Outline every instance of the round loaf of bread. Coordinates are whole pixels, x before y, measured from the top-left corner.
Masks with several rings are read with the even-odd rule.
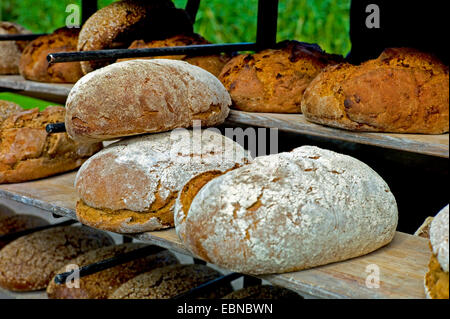
[[[448,132],[449,128],[449,75],[448,67],[431,55],[411,49],[386,49],[378,59],[368,61],[360,65],[341,64],[327,68],[314,79],[305,92],[302,102],[302,111],[308,120],[317,123],[344,129],[358,131],[437,134]]]
[[[15,214],[11,216],[2,216],[0,213],[0,237],[4,235],[18,232],[37,227],[46,225],[50,224],[45,220],[35,215]],[[6,245],[10,241],[7,241],[0,239],[0,249]]]
[[[75,227],[61,226],[37,232],[18,238],[0,250],[0,286],[6,289],[16,291],[31,291],[45,288],[59,269],[72,259],[81,254],[91,250],[110,245],[114,243],[111,237],[104,233],[101,233],[86,227]]]
[[[91,144],[76,142],[70,139],[66,133],[54,133],[50,134],[46,132],[46,125],[52,123],[64,122],[65,108],[58,106],[51,106],[40,112],[37,108],[13,114],[4,121],[1,127],[0,134],[0,183],[13,183],[26,181],[45,177],[72,170],[79,167],[87,158],[102,148],[102,143],[97,143]]]
[[[95,13],[83,24],[78,42],[78,51],[87,51],[117,48],[127,48],[133,40],[144,39],[150,40],[161,39],[184,32],[192,32],[192,22],[186,12],[180,9],[176,9],[170,0],[125,0],[115,2],[99,10]],[[81,62],[82,69],[85,74],[114,62],[115,61],[85,61]]]
[[[237,290],[223,297],[223,299],[259,299],[290,300],[299,300],[303,298],[295,292],[285,288],[268,285],[258,285],[244,288]]]
[[[126,139],[111,145],[90,158],[78,171],[75,182],[76,190],[81,199],[78,203],[76,210],[78,219],[83,223],[90,226],[120,233],[135,233],[173,227],[173,207],[178,193],[186,182],[194,176],[202,172],[212,170],[224,171],[248,163],[248,154],[240,145],[212,129],[202,130],[192,130],[180,129],[169,132]]]
[[[18,113],[23,111],[23,109],[17,104],[13,102],[2,100],[0,100],[0,128],[1,130],[2,122],[6,119],[13,114]]]
[[[429,268],[424,281],[427,298],[434,299],[449,299],[449,207],[448,205],[438,213],[431,223],[429,234],[430,234],[430,243],[432,250],[432,255],[429,264]]]
[[[311,81],[324,67],[341,62],[343,57],[324,53],[317,45],[302,43],[295,41],[283,41],[274,49],[269,49],[253,54],[242,54],[230,60],[223,68],[219,78],[230,93],[233,101],[233,108],[244,111],[254,112],[301,113],[301,101],[304,91]]]
[[[130,280],[118,288],[108,299],[168,299],[176,296],[209,281],[219,278],[222,274],[215,270],[204,265],[189,264],[187,265],[178,265],[162,267],[140,275]],[[208,290],[196,297],[206,299],[213,299],[220,298],[232,291],[231,285],[227,283],[213,289],[213,291]]]
[[[398,216],[396,201],[388,186],[379,175],[363,163],[351,157],[310,146],[304,146],[287,153],[258,157],[251,163],[213,179],[200,189],[191,202],[188,213],[184,220],[185,238],[180,238],[192,253],[204,260],[233,271],[251,274],[281,273],[305,269],[367,254],[389,243],[394,237]]]
[[[134,277],[142,273],[150,271],[156,268],[177,264],[179,263],[177,258],[168,250],[164,250],[158,253],[139,258],[129,262],[121,264],[87,276],[81,277],[78,282],[79,287],[68,286],[64,284],[56,284],[52,279],[47,288],[47,294],[50,299],[105,299],[120,286]],[[81,267],[120,255],[146,246],[145,244],[135,243],[127,243],[127,244],[108,246],[93,250],[81,255],[67,263],[65,267],[61,268],[56,274],[62,273],[67,271],[66,267],[68,265],[75,265]]]
[[[0,41],[0,74],[19,74],[19,63],[20,57],[24,49],[28,42],[26,41]],[[17,34],[29,34],[32,33],[21,26],[17,24],[9,22],[0,21],[0,35]]]
[[[209,44],[211,43],[199,35],[195,33],[191,35],[184,34],[178,35],[162,40],[155,40],[151,41],[137,40],[130,45],[129,49],[144,48],[153,48],[177,46],[184,46],[205,44]],[[228,60],[227,56],[221,55],[198,56],[180,55],[176,55],[172,56],[166,56],[147,58],[139,58],[142,59],[152,59],[156,58],[181,60],[197,66],[211,73],[215,76],[218,77],[221,71]],[[117,62],[128,60],[130,59],[121,59]]]
[[[21,56],[19,65],[20,73],[25,79],[35,81],[43,82],[66,83],[74,83],[82,77],[81,67],[79,62],[69,62],[49,64],[47,60],[47,55],[51,53],[64,52],[70,52],[77,51],[76,47],[78,40],[79,29],[73,28],[66,28],[65,27],[56,30],[51,34],[38,37],[29,43]]]
[[[193,127],[193,121],[198,120],[202,126],[213,126],[223,123],[228,114],[231,101],[229,94],[217,78],[207,71],[183,61],[160,59],[152,60],[135,60],[116,63],[90,73],[79,80],[71,90],[66,103],[66,117],[65,122],[67,131],[70,137],[75,140],[94,141],[112,139],[125,136],[168,131],[180,127]]]

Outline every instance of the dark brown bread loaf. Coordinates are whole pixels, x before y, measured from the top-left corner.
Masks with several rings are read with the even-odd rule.
[[[110,299],[168,299],[196,287],[201,284],[217,278],[222,275],[213,269],[203,265],[189,264],[191,265],[178,265],[159,268],[140,275],[132,279],[121,286],[108,298]],[[232,288],[229,284],[225,284],[211,291],[207,291],[198,297],[210,299],[219,298],[231,292]]]
[[[306,88],[316,75],[325,67],[343,61],[341,56],[327,54],[316,45],[302,43],[295,41],[283,41],[274,49],[269,49],[253,54],[242,54],[229,61],[224,67],[219,78],[230,93],[233,101],[233,107],[239,110],[253,112],[297,113],[301,113],[301,99]]]
[[[140,48],[155,48],[160,47],[183,46],[206,44],[210,44],[210,42],[197,34],[187,35],[181,34],[183,35],[178,35],[162,40],[155,40],[151,41],[137,40],[133,42],[129,48],[131,49]],[[166,56],[154,57],[152,58],[173,59],[182,60],[184,61],[202,68],[218,77],[222,69],[229,59],[223,55],[196,56],[182,55],[175,55],[171,56]],[[128,59],[117,60],[119,61],[123,61]]]
[[[237,290],[223,297],[223,299],[294,299],[303,299],[302,297],[293,291],[285,288],[268,285],[259,285],[257,286],[252,286]]]
[[[65,114],[65,108],[58,106],[50,106],[40,113],[38,109],[28,110],[14,114],[4,121],[0,128],[0,183],[13,183],[31,180],[49,176],[59,173],[72,170],[80,166],[89,157],[102,148],[102,143],[90,144],[75,142],[68,137],[67,133],[58,133],[48,134],[45,129],[46,125],[51,123],[64,122]]]
[[[0,128],[1,126],[3,121],[7,118],[13,114],[23,111],[23,110],[20,106],[13,102],[2,100],[0,100]]]
[[[332,66],[326,69],[315,78],[305,92],[302,102],[302,111],[307,119],[317,123],[349,130],[381,132],[438,134],[449,132],[449,77],[448,68],[433,56],[411,49],[399,48],[385,50],[377,59],[368,61],[358,66],[343,64]]]
[[[84,227],[74,227],[64,226],[49,229],[37,232],[18,238],[0,250],[0,287],[10,290],[17,291],[30,291],[43,289],[47,286],[58,270],[68,262],[79,255],[88,251],[113,244],[113,240],[106,234]]]
[[[164,251],[128,262],[79,279],[79,288],[70,288],[64,284],[57,285],[52,279],[47,288],[47,294],[50,299],[105,299],[121,285],[141,273],[149,271],[156,268],[175,264],[179,264],[177,259],[169,250]],[[67,264],[74,264],[81,267],[144,247],[146,244],[132,243],[103,247],[86,253],[68,262]],[[64,266],[56,273],[61,273],[67,271]]]
[[[25,47],[28,43],[28,41],[0,41],[0,74],[19,74],[19,63],[20,57]],[[32,33],[21,26],[17,24],[9,22],[0,21],[0,35],[15,34],[27,34]]]
[[[0,216],[0,236],[21,231],[41,226],[50,224],[45,220],[37,216],[31,215],[20,214],[16,214],[11,216]],[[0,249],[5,246],[8,242],[0,239]]]
[[[50,34],[39,37],[30,42],[25,49],[21,57],[19,67],[20,73],[25,79],[42,82],[69,83],[74,83],[82,77],[81,67],[79,62],[73,62],[57,63],[50,65],[47,60],[47,55],[51,53],[60,52],[68,52],[77,51],[78,34],[80,30],[73,28],[61,28]]]

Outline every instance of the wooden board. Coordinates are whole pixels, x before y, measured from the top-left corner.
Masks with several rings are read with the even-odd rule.
[[[33,92],[36,93],[43,93],[55,95],[60,96],[67,97],[73,85],[69,84],[45,83],[25,80],[22,76],[18,75],[0,75],[0,88],[5,88],[13,90]]]
[[[303,271],[261,277],[271,282],[318,298],[424,298],[423,279],[426,272],[430,253],[427,240],[422,238],[398,232],[392,243],[385,247],[368,255],[343,262],[332,264]],[[25,183],[0,185],[0,203],[2,198],[11,199],[71,218],[75,218],[74,208],[77,198],[73,186],[75,172],[72,172],[45,179]],[[190,254],[182,245],[173,229],[169,230],[145,233],[134,236],[138,239],[186,254]],[[365,268],[369,265],[376,265],[380,272],[380,288],[368,288],[365,283],[368,275]]]
[[[226,121],[232,124],[242,124],[252,126],[267,127],[300,134],[309,135],[375,146],[422,154],[448,158],[449,156],[449,134],[434,135],[412,134],[376,133],[360,132],[353,132],[324,126],[308,122],[302,114],[255,113],[236,111],[232,110]]]

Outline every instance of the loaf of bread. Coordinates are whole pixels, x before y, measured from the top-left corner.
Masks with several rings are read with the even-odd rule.
[[[24,50],[20,60],[19,67],[20,73],[25,79],[35,81],[43,82],[66,83],[74,83],[82,77],[81,67],[79,62],[69,62],[49,64],[47,60],[47,55],[51,53],[64,52],[70,52],[77,51],[77,46],[79,29],[73,28],[64,28],[58,29],[51,34],[38,37],[29,43]]]
[[[433,220],[433,217],[427,217],[423,223],[416,231],[414,234],[416,236],[429,239],[429,232],[432,220]]]
[[[28,42],[26,41],[0,41],[0,74],[19,74],[19,63],[20,57],[24,49]],[[32,33],[19,25],[11,22],[0,21],[0,35],[17,34],[29,34]]]
[[[10,216],[16,215],[15,214],[14,210],[7,206],[5,206],[0,203],[0,218]]]
[[[126,139],[108,146],[85,162],[77,173],[75,187],[80,199],[77,204],[76,210],[78,218],[84,225],[120,233],[135,233],[173,227],[173,207],[178,193],[186,182],[195,175],[205,171],[214,170],[225,171],[244,164],[248,162],[248,154],[240,145],[211,129],[205,130],[181,130]]]
[[[41,226],[50,224],[44,219],[34,215],[19,214],[15,214],[10,216],[2,216],[0,212],[0,237],[4,235],[14,233]],[[0,238],[0,249],[6,245],[10,241],[5,241]]]
[[[130,280],[118,288],[108,299],[169,299],[205,283],[220,277],[222,274],[215,270],[204,265],[188,264],[190,265],[178,265],[162,267],[140,275]],[[211,290],[206,291],[196,297],[206,299],[213,299],[220,298],[232,291],[231,284],[224,284]]]
[[[86,51],[116,48],[127,48],[133,40],[142,39],[148,40],[163,39],[181,33],[193,31],[192,22],[186,12],[180,9],[176,9],[171,0],[124,0],[115,2],[99,10],[90,17],[84,24],[81,29],[77,47],[79,51]],[[84,61],[81,63],[84,74],[105,66],[115,61],[101,60],[103,61]]]
[[[168,250],[165,250],[156,254],[146,256],[84,277],[81,277],[78,282],[79,287],[74,287],[63,284],[56,284],[52,279],[47,288],[47,294],[50,299],[105,299],[125,282],[142,273],[150,271],[156,268],[161,267],[178,264],[177,258]],[[81,255],[67,263],[81,267],[126,253],[146,246],[146,244],[132,243],[105,247],[94,250]],[[57,273],[67,272],[66,267],[62,267]]]
[[[304,91],[311,81],[324,67],[341,62],[343,57],[328,54],[322,51],[319,46],[295,41],[283,41],[274,49],[268,49],[252,54],[245,54],[239,55],[229,61],[223,68],[219,78],[228,90],[233,100],[233,108],[244,111],[255,112],[296,113],[301,113],[301,102]]]
[[[184,34],[174,36],[166,39],[149,41],[139,40],[134,41],[130,46],[129,49],[144,48],[157,48],[162,47],[183,46],[207,44],[211,43],[196,33],[190,35]],[[154,57],[152,58],[173,59],[181,60],[197,66],[211,73],[215,76],[218,77],[221,71],[228,60],[228,56],[220,55],[196,56],[186,55],[175,55],[171,56]],[[128,60],[130,59],[122,59],[117,62]],[[142,58],[145,59],[152,59],[150,58]]]
[[[258,285],[244,288],[237,290],[223,297],[223,299],[260,299],[291,300],[299,300],[303,298],[295,292],[285,288],[269,285]]]
[[[430,234],[430,244],[432,251],[432,255],[429,264],[429,268],[424,281],[426,297],[430,299],[449,299],[449,207],[448,205],[438,213],[431,223],[429,234]]]
[[[13,102],[2,100],[0,100],[0,128],[1,126],[3,121],[13,114],[18,113],[23,111],[23,109],[17,104]]]
[[[249,164],[212,179],[196,193],[192,193],[187,215],[175,218],[177,229],[184,223],[185,237],[179,237],[193,254],[204,260],[233,271],[251,274],[281,273],[305,269],[367,254],[389,243],[394,237],[398,216],[396,201],[388,186],[379,175],[363,163],[351,157],[310,146],[304,146],[287,153],[259,157]]]
[[[202,126],[212,126],[223,123],[228,114],[231,101],[228,93],[219,80],[207,71],[183,61],[161,59],[125,61],[113,64],[86,75],[72,88],[66,103],[66,129],[71,138],[78,141],[94,141],[112,139],[125,136],[168,131],[178,127],[193,127],[193,121],[198,120]]]
[[[113,244],[112,238],[106,234],[84,227],[77,227],[61,226],[37,232],[18,238],[0,250],[0,287],[10,290],[17,291],[30,291],[43,289],[47,286],[58,270],[71,260],[79,255],[88,251]]]
[[[48,134],[45,128],[47,124],[53,123],[64,122],[65,108],[58,106],[50,106],[40,113],[38,109],[28,110],[18,113],[12,115],[3,122],[0,128],[0,183],[13,183],[26,181],[45,177],[72,170],[79,167],[87,158],[102,148],[102,143],[90,144],[75,142],[69,138],[66,133],[58,133]]]
[[[449,131],[449,78],[448,67],[432,56],[412,49],[399,48],[385,50],[377,59],[368,61],[358,66],[343,64],[332,66],[326,69],[315,78],[305,92],[302,102],[302,111],[308,120],[317,123],[344,129],[358,131],[409,133],[440,134]]]

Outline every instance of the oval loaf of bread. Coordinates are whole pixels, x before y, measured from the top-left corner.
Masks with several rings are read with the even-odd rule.
[[[75,84],[68,97],[66,105],[67,111],[65,121],[68,134],[73,140],[86,140],[91,141],[113,139],[119,137],[167,131],[180,127],[192,127],[195,120],[200,121],[202,126],[213,126],[222,123],[228,115],[231,99],[227,91],[218,79],[209,72],[185,62],[176,60],[155,59],[153,60],[135,60],[116,63],[90,73],[86,75]]]
[[[169,132],[131,138],[112,144],[88,160],[79,170],[75,182],[76,191],[81,198],[76,207],[78,219],[83,223],[93,227],[121,233],[135,233],[173,227],[173,207],[178,193],[186,182],[196,175],[205,171],[214,170],[225,171],[247,163],[249,155],[241,146],[225,136],[215,132],[216,129],[196,130],[179,129]]]
[[[310,146],[303,146],[290,152],[256,158],[253,162],[215,178],[202,187],[193,199],[186,217],[182,222],[185,228],[185,238],[181,238],[190,251],[204,260],[233,271],[252,274],[280,273],[299,270],[355,257],[371,252],[389,243],[394,236],[398,218],[396,201],[388,186],[379,175],[363,163],[351,157]]]

